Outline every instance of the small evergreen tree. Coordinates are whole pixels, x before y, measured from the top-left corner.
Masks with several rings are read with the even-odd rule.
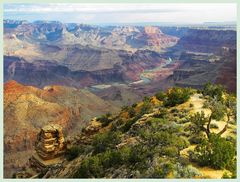
[[[204,87],[202,93],[205,96],[209,96],[213,98],[216,98],[218,102],[219,101],[222,101],[223,99],[223,93],[225,92],[225,88],[221,85],[214,85],[210,83],[207,83]]]
[[[197,162],[201,165],[205,166],[205,165],[213,167],[217,169],[223,169],[227,167],[232,164],[232,160],[233,161],[236,154],[236,150],[232,143],[227,141],[226,140],[226,139],[220,137],[220,136],[212,134],[208,141],[206,140],[196,147],[195,152]]]
[[[158,100],[163,101],[164,101],[164,100],[166,97],[166,93],[165,93],[162,91],[161,91],[156,94],[155,95]]]
[[[167,95],[167,99],[164,100],[164,105],[167,106],[173,107],[173,106],[184,103],[185,102],[190,98],[191,92],[189,88],[183,88],[175,87],[173,88],[169,90],[168,89]]]

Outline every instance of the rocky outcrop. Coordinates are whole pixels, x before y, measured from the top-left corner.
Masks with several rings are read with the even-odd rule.
[[[88,126],[85,128],[84,127],[83,133],[88,136],[91,135],[95,134],[97,132],[102,128],[102,124],[96,120],[96,118],[92,119]]]
[[[29,167],[38,173],[38,172],[42,172],[52,166],[62,163],[63,159],[63,154],[65,153],[66,145],[63,135],[62,128],[61,126],[54,124],[50,124],[52,125],[47,125],[43,127],[38,135],[38,136],[35,147],[35,152],[29,160]]]
[[[222,54],[226,57],[223,64],[220,69],[217,75],[217,77],[215,83],[221,84],[225,86],[229,92],[236,93],[237,89],[236,90],[237,76],[237,62],[236,57],[237,59],[236,50],[236,49],[223,48],[222,50]]]
[[[35,149],[37,153],[42,159],[46,160],[53,159],[63,154],[64,152],[65,145],[64,144],[64,139],[62,129],[63,128],[58,125],[54,124],[50,125],[48,125],[43,127],[37,137],[37,141],[36,144]]]
[[[46,125],[42,127],[39,133],[37,138],[35,147],[35,151],[29,159],[29,162],[26,163],[24,168],[23,170],[16,173],[16,178],[36,178],[50,168],[62,163],[66,147],[66,145],[63,134],[61,126],[56,124],[49,124],[51,125]]]
[[[145,27],[144,28],[144,33],[147,34],[160,34],[158,33],[162,34],[161,30],[157,27],[147,26]]]
[[[143,31],[138,34],[130,40],[129,41],[131,44],[132,45],[138,48],[141,48],[148,45],[149,49],[156,50],[160,50],[165,48],[170,47],[174,45],[178,42],[178,38],[176,37],[170,36],[162,33],[159,27],[146,26]]]

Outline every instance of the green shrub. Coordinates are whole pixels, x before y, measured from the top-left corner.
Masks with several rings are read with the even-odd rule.
[[[94,152],[97,153],[105,152],[106,150],[114,148],[120,141],[120,137],[121,133],[119,132],[108,132],[106,133],[101,133],[96,135],[93,140],[92,144],[94,148]]]
[[[199,144],[203,142],[204,139],[205,141],[205,136],[201,133],[200,133],[196,135],[191,135],[190,139],[189,140],[190,143],[193,144]]]
[[[144,102],[144,104],[142,106],[139,114],[142,116],[143,115],[150,112],[152,107],[151,108],[151,104],[148,102]]]
[[[146,122],[147,125],[152,127],[150,128],[153,129],[153,130],[157,128],[155,127],[161,127],[161,125],[169,123],[168,122],[168,120],[163,118],[157,118],[153,117],[155,118],[148,118]]]
[[[166,177],[169,173],[173,171],[174,167],[174,164],[169,161],[167,162],[161,163],[160,165],[155,167],[152,174],[149,176],[152,178],[166,178]]]
[[[177,156],[179,151],[177,147],[173,146],[166,146],[168,147],[163,147],[161,151],[161,152],[162,155],[166,155],[170,157],[176,157]]]
[[[135,116],[136,113],[134,108],[132,107],[130,107],[128,111],[129,118],[130,116],[131,118]]]
[[[99,178],[103,177],[104,173],[103,172],[103,167],[101,162],[102,162],[100,157],[96,156],[92,156],[83,160],[79,168],[73,176],[75,178],[90,178],[94,177],[95,178]]]
[[[138,115],[133,118],[129,120],[121,127],[121,131],[124,132],[124,133],[129,131],[131,127],[131,126],[142,116]]]
[[[132,148],[131,148],[128,146],[123,146],[122,148],[118,150],[120,152],[121,156],[121,162],[119,159],[119,163],[121,164],[125,164],[129,163],[129,161],[128,163],[129,159]]]
[[[179,136],[181,137],[177,137],[179,138],[175,141],[174,146],[176,146],[178,148],[179,152],[185,148],[187,148],[190,144],[186,137]]]
[[[147,151],[143,146],[139,145],[138,145],[133,148],[131,148],[131,151],[130,151],[128,160],[129,164],[135,164],[139,162],[143,162],[146,158]]]
[[[178,113],[180,111],[176,108],[173,108],[173,110],[172,108],[170,112],[173,113]]]
[[[198,169],[190,165],[184,166],[182,164],[178,163],[174,166],[174,170],[173,174],[175,178],[191,178],[201,176],[201,174],[198,170]]]
[[[137,103],[135,103],[131,105],[133,106],[131,107],[135,108],[137,105]]]
[[[153,117],[158,118],[166,118],[168,115],[168,110],[166,108],[162,107],[159,108],[157,113],[153,115]]]
[[[193,134],[197,134],[198,135],[201,131],[202,133],[204,129],[205,132],[204,128],[206,127],[204,127],[208,120],[208,119],[209,118],[205,117],[205,113],[203,111],[200,113],[198,112],[193,115],[189,117],[190,125],[189,130],[190,128],[190,130]]]
[[[80,153],[81,153],[85,150],[84,149],[79,147],[80,146],[74,146],[69,149],[67,149],[65,155],[68,161],[69,160],[70,161],[78,157]]]
[[[146,103],[150,103],[151,101],[151,97],[147,96],[146,95],[143,99],[143,102]]]
[[[120,151],[111,150],[107,150],[109,151],[104,152],[101,156],[102,163],[104,168],[109,168],[113,166],[119,165],[119,164],[123,163],[121,153]]]
[[[151,151],[147,150],[149,149],[142,145],[138,145],[133,147],[125,146],[117,150],[116,149],[108,150],[102,153],[99,153],[93,156],[88,157],[83,160],[79,168],[75,174],[74,175],[75,178],[99,178],[104,177],[105,173],[105,172],[109,170],[109,168],[116,168],[121,165],[132,166],[134,166],[134,169],[138,170],[139,169],[143,170],[142,169],[146,170],[146,160],[150,155],[151,157]]]
[[[167,99],[164,101],[164,105],[167,106],[173,107],[173,106],[184,103],[185,102],[189,99],[191,94],[192,94],[189,88],[183,88],[175,87],[173,88],[167,92]]]
[[[127,111],[129,106],[122,106],[121,109],[121,111]]]
[[[220,137],[216,135],[212,134],[210,137],[209,141],[207,140],[206,140],[200,144],[195,148],[195,151],[196,159],[200,165],[209,166],[210,166],[217,169],[223,169],[227,167],[231,164],[234,159],[235,153],[236,155],[236,150],[232,143],[223,138]]]
[[[101,122],[103,127],[107,126],[107,125],[114,120],[110,119],[111,115],[112,114],[108,113],[104,115],[103,115],[96,119],[97,121]]]
[[[228,141],[235,145],[236,143],[236,138],[232,136],[227,136],[226,139],[226,141]]]
[[[164,101],[165,97],[166,99],[166,94],[162,91],[161,91],[157,93],[156,92],[155,97],[160,101]]]
[[[215,85],[208,83],[204,86],[204,87],[202,92],[204,96],[208,96],[207,95],[213,98],[215,98],[219,101],[222,101],[223,100],[223,96],[222,98],[224,91],[225,93],[225,88],[221,85]]]
[[[220,102],[216,102],[212,103],[212,106],[210,107],[212,111],[212,119],[214,119],[218,121],[224,118],[226,110],[226,107]]]
[[[134,149],[135,151],[135,149],[125,146],[118,150],[112,149],[114,150],[108,150],[102,153],[99,153],[93,156],[88,157],[84,159],[83,160],[78,169],[73,176],[75,178],[100,178],[104,177],[105,174],[105,170],[107,170],[112,167],[116,167],[123,164],[131,165],[131,154]]]
[[[228,174],[230,173],[224,172],[222,178],[223,179],[231,179],[231,176]]]

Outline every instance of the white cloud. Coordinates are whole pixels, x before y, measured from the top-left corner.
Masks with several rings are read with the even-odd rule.
[[[81,19],[81,16],[84,20],[84,15],[86,16],[85,20],[100,21],[100,19],[106,22],[111,22],[115,21],[120,22],[139,22],[141,19],[141,22],[145,22],[149,21],[154,22],[194,22],[217,21],[236,21],[237,13],[236,4],[232,3],[192,3],[185,4],[183,3],[179,4],[173,3],[143,4],[139,4],[125,3],[118,4],[102,3],[98,4],[78,3],[70,4],[72,3],[59,3],[55,4],[49,3],[51,4],[4,4],[4,14],[11,13],[40,13],[44,14],[49,13],[65,13],[71,15],[71,12],[75,16],[77,12],[79,14],[77,19]]]

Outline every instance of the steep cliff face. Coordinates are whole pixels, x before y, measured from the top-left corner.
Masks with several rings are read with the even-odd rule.
[[[220,56],[212,54],[207,53],[191,52],[185,52],[179,57],[183,63],[178,69],[174,70],[173,75],[171,78],[177,86],[185,87],[190,86],[196,88],[203,88],[203,85],[209,82],[215,83],[219,83],[224,85],[228,91],[235,93],[236,91],[236,49],[222,48]]]
[[[4,56],[4,82],[13,79],[18,81],[18,82],[39,87],[51,84],[55,84],[79,87],[92,86],[90,85],[112,82],[124,82],[139,79],[139,75],[144,70],[153,68],[162,63],[162,56],[156,52],[148,50],[140,50],[133,53],[125,51],[107,50],[103,49],[81,47],[75,48],[71,46],[69,47],[51,47],[49,49],[45,48],[47,52],[46,54],[48,59],[44,58],[30,61],[27,59],[15,56]],[[50,58],[54,55],[52,54],[67,55],[66,57],[56,61]],[[60,49],[56,53],[56,49]]]
[[[16,162],[16,166],[10,164],[10,160],[17,157],[22,152],[32,150],[34,145],[39,128],[50,123],[58,124],[64,127],[64,133],[70,135],[79,130],[86,124],[86,121],[95,116],[108,112],[110,107],[113,112],[117,110],[117,108],[109,103],[101,99],[95,95],[85,90],[79,90],[74,88],[59,86],[47,86],[43,89],[39,89],[31,86],[25,86],[14,81],[9,81],[4,86],[4,146],[6,174],[10,178],[13,166],[17,168],[24,164],[20,162]],[[22,158],[26,158],[25,154]],[[14,155],[11,153],[17,153]]]
[[[25,59],[17,57],[8,56],[4,56],[4,81],[15,80],[21,83],[35,86],[40,87],[51,84],[55,84],[68,85],[67,83],[72,82],[74,85],[74,80],[69,77],[69,79],[67,76],[70,71],[69,69],[63,66],[61,66],[52,62],[46,61],[36,61],[33,63],[27,62]]]
[[[13,29],[15,29],[16,37],[21,40],[28,40],[33,39],[31,40],[50,41],[54,41],[59,40],[62,36],[62,32],[64,27],[62,23],[55,21],[48,22],[46,21],[35,21],[34,23],[30,23],[26,21],[4,20],[4,32],[6,33],[9,31],[13,31]]]
[[[180,38],[187,34],[187,33],[189,29],[189,27],[181,27],[169,26],[165,26],[161,27],[160,25],[161,31],[165,34],[166,34],[174,36]]]
[[[25,23],[16,21],[5,20],[4,23],[5,33],[14,33],[18,39],[32,43],[37,42],[44,43],[48,42],[52,43],[56,43],[89,45],[114,49],[121,50],[128,50],[135,51],[138,47],[151,49],[151,48],[160,50],[171,46],[175,44],[178,38],[166,35],[161,32],[158,27],[147,27],[143,29],[131,26],[111,26],[101,27],[81,24],[71,23],[65,24],[55,21],[37,21],[32,23],[26,22]],[[132,39],[137,41],[136,42],[128,41]]]
[[[170,47],[174,45],[178,42],[178,38],[176,37],[170,36],[163,33],[161,31],[159,28],[160,27],[145,26],[143,32],[138,33],[135,37],[131,37],[128,41],[131,45],[137,48],[143,48],[144,46],[148,46],[149,49],[156,50],[158,51],[168,47]]]
[[[105,69],[93,71],[83,71],[85,70],[77,71],[72,71],[65,66],[62,66],[52,62],[46,61],[35,61],[34,63],[30,63],[23,59],[17,57],[5,56],[4,59],[4,80],[5,82],[9,80],[15,80],[19,82],[24,84],[31,85],[39,87],[43,87],[50,84],[56,84],[68,86],[82,87],[89,86],[94,84],[110,82],[116,81],[120,82],[128,78],[124,78],[124,73],[122,68],[116,66],[111,69]]]
[[[236,49],[231,49],[225,48],[222,50],[222,54],[225,55],[226,59],[223,64],[218,73],[217,76],[215,83],[223,84],[228,90],[229,91],[235,93],[237,92],[237,85],[236,87],[237,79],[237,66],[236,53]]]
[[[169,49],[173,56],[183,62],[180,68],[174,71],[172,78],[177,86],[183,86],[181,87],[191,86],[197,88],[202,88],[203,85],[208,82],[219,83],[223,84],[223,83],[226,78],[225,84],[226,88],[230,91],[236,90],[236,80],[234,75],[236,75],[236,53],[233,51],[236,50],[236,31],[232,30],[201,29],[189,29],[181,28],[177,29],[172,27],[162,28],[164,32],[181,37],[177,44],[173,47]]]
[[[177,45],[175,46],[180,47],[181,47],[186,50],[199,52],[216,53],[220,53],[222,47],[236,48],[236,31],[230,30],[209,30],[193,29],[189,29],[181,38]]]
[[[40,21],[36,21],[35,24],[36,28],[34,30],[32,34],[34,37],[35,38],[42,39],[44,37],[45,40],[52,41],[59,40],[62,36],[63,29],[64,27],[62,23],[56,21],[52,21],[51,23]]]
[[[182,64],[178,69],[174,70],[172,78],[176,86],[185,87],[202,88],[204,84],[209,83],[207,82],[212,82],[216,79],[216,75],[224,60],[220,57],[212,54],[207,53],[191,52],[183,52],[180,57],[180,59],[183,63]]]

